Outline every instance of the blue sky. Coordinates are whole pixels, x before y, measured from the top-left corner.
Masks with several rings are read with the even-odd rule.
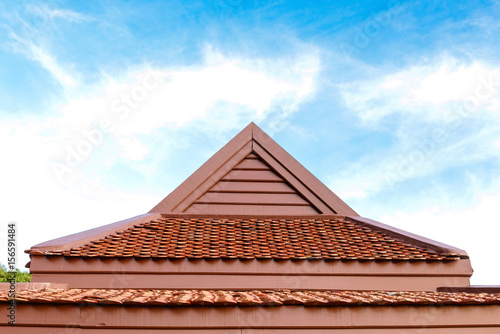
[[[495,254],[499,232],[500,174],[500,46],[500,1],[260,1],[244,0],[174,1],[101,1],[75,2],[54,0],[0,2],[0,154],[4,157],[0,166],[2,220],[18,222],[19,267],[29,260],[21,251],[40,242],[147,212],[252,120],[364,217],[368,217],[469,251],[475,271],[472,284],[499,284],[500,271]],[[1,244],[7,242],[2,231]]]

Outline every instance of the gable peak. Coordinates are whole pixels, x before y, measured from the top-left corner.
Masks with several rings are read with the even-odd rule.
[[[265,215],[317,215],[326,214],[357,215],[353,210],[298,162],[253,122],[252,122],[238,134],[170,194],[149,212],[174,213]]]

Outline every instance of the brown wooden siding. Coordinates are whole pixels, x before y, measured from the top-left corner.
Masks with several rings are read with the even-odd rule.
[[[274,334],[295,333],[354,333],[358,334],[405,333],[441,334],[496,333],[500,330],[500,309],[499,305],[459,306],[403,306],[335,307],[293,306],[271,307],[156,307],[108,305],[23,304],[19,303],[16,308],[16,326],[7,326],[8,317],[0,317],[0,333],[67,333],[145,333],[179,333],[183,331],[208,334],[212,329],[221,333],[270,333]],[[49,329],[45,332],[40,324]],[[5,308],[5,303],[0,307]]]
[[[69,283],[70,288],[126,288],[185,289],[290,289],[386,290],[434,291],[441,286],[468,286],[472,270],[469,259],[447,262],[398,262],[316,261],[232,260],[189,260],[185,259],[173,260],[162,259],[106,258],[49,257],[35,256],[32,263],[33,282],[52,282]]]
[[[246,213],[259,212],[267,214],[318,214],[319,212],[279,175],[254,153],[250,154],[225,175],[213,186],[193,203],[185,212],[190,213],[203,212],[217,214]]]

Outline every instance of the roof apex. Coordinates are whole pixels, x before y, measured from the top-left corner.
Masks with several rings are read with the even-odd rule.
[[[309,212],[320,214],[335,214],[357,216],[359,215],[270,137],[253,122],[252,122],[239,133],[150,211],[150,213],[202,213],[211,214],[215,213],[226,214],[281,214],[285,212],[304,212],[306,205]],[[225,204],[208,202],[199,200],[208,192],[215,192],[212,187],[220,181],[236,181],[246,186],[252,182],[260,186],[264,182],[271,183],[281,182],[291,189],[289,193],[276,197],[279,204],[262,203],[262,192],[257,190],[258,196],[248,196],[248,191],[236,191],[231,194],[227,194],[227,198],[236,198],[237,202],[233,202]],[[259,168],[269,168],[265,171],[257,171],[253,168],[247,168],[246,175],[250,175],[250,180],[240,177],[233,178],[229,173],[237,174],[236,168],[245,158],[258,159],[261,164]],[[263,173],[274,178],[266,179],[256,175]],[[277,194],[281,192],[274,189],[270,193]],[[286,202],[291,198],[292,202]],[[245,202],[248,197],[252,198]]]

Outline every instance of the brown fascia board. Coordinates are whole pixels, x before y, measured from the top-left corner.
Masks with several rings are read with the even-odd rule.
[[[259,144],[262,149],[272,156],[277,161],[289,172],[316,196],[316,198],[322,201],[333,212],[322,212],[326,214],[335,214],[357,216],[359,215],[343,201],[292,156],[262,130],[257,125],[253,124],[253,140]]]
[[[466,286],[470,284],[468,276],[402,276],[338,275],[334,274],[328,275],[262,274],[258,273],[240,274],[200,273],[185,273],[163,274],[157,272],[153,273],[134,273],[119,271],[107,274],[95,273],[90,274],[84,273],[33,273],[33,280],[42,282],[67,283],[70,288],[139,289],[176,289],[194,290],[198,289],[215,290],[268,290],[277,289],[300,290],[321,290],[325,291],[332,290],[405,291],[434,291],[439,287],[447,285],[460,286]],[[381,265],[377,263],[373,266],[376,271]]]
[[[276,220],[285,219],[343,219],[346,217],[344,215],[332,214],[327,215],[325,214],[289,214],[285,215],[281,214],[280,215],[274,214],[220,214],[188,213],[162,213],[162,218],[170,218],[191,219],[189,218],[198,219],[278,219]]]
[[[500,293],[500,285],[489,286],[483,285],[472,285],[474,286],[456,287],[438,287],[437,290],[439,292],[449,292],[453,293],[456,292],[477,293]]]
[[[226,163],[252,141],[252,129],[253,123],[251,123],[246,127],[222,148],[217,152],[207,161],[150,211],[150,213],[169,212],[181,212],[191,204],[205,192],[200,192],[199,187],[210,179],[210,177],[223,167]],[[195,198],[189,203],[184,203],[190,196]],[[212,183],[218,182],[216,179]],[[235,165],[239,162],[238,160]]]
[[[142,215],[99,227],[88,230],[63,237],[44,242],[31,247],[30,251],[35,250],[44,252],[54,250],[64,250],[82,246],[92,241],[100,239],[119,231],[125,230],[134,226],[157,219],[162,217],[162,215],[158,213],[148,213]]]
[[[250,260],[240,259],[190,259],[186,258],[174,259],[170,258],[104,257],[75,257],[54,256],[52,257],[38,257],[31,270],[32,274],[73,274],[83,273],[87,275],[96,274],[112,274],[116,273],[145,275],[152,274],[160,275],[177,274],[235,275],[310,276],[323,276],[402,277],[406,276],[423,277],[462,277],[469,278],[472,274],[472,269],[467,259],[456,261],[395,261],[323,261],[306,259],[296,260],[254,259]],[[452,286],[450,282],[441,286]],[[468,284],[454,286],[468,286]]]
[[[7,329],[9,318],[5,316],[0,317],[0,332],[16,333],[53,333],[70,331],[76,333],[137,333],[141,332],[152,333],[211,333],[302,333],[307,334],[318,333],[379,333],[430,333],[451,334],[480,333],[497,334],[500,327],[500,308],[496,305],[445,305],[393,306],[389,305],[341,307],[301,306],[290,305],[274,307],[203,307],[170,307],[135,305],[123,305],[36,303],[17,303],[15,326],[11,326]],[[1,302],[1,307],[7,309],[8,302]],[[211,329],[216,332],[207,332]]]
[[[182,213],[193,203],[252,151],[254,151],[309,202],[323,214],[357,215],[357,213],[353,210],[327,187],[255,124],[252,122],[215,154],[180,185],[150,211],[150,213],[156,212],[167,213]]]
[[[61,283],[39,282],[16,282],[15,286],[15,290],[17,291],[24,290],[32,290],[53,289],[68,289],[68,284],[66,283]],[[11,283],[0,283],[0,290],[10,290]]]
[[[346,216],[345,219],[357,224],[362,225],[371,229],[379,231],[404,242],[420,247],[434,251],[439,254],[451,253],[458,255],[463,259],[469,259],[467,252],[461,249],[418,235],[378,222],[368,218],[357,216]]]

